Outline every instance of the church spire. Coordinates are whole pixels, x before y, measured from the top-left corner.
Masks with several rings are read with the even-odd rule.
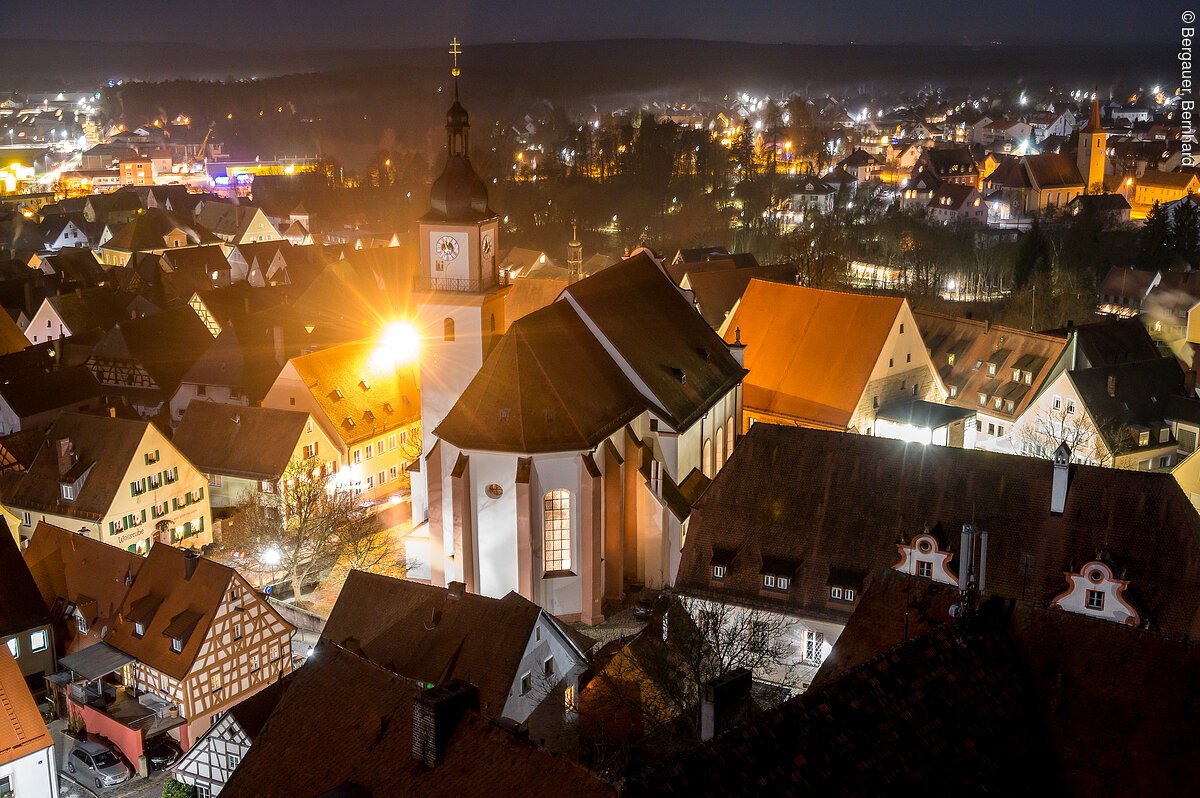
[[[1101,123],[1098,87],[1094,94],[1092,106],[1089,120],[1082,132],[1089,133],[1100,132],[1103,128]]]

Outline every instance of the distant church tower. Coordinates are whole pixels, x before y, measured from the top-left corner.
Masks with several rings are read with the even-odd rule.
[[[443,474],[454,467],[456,455],[433,434],[482,365],[490,349],[504,331],[504,297],[509,288],[501,279],[497,262],[498,215],[490,208],[486,186],[469,162],[469,116],[458,97],[458,40],[451,42],[455,96],[446,121],[448,155],[443,172],[431,186],[430,210],[419,220],[419,248],[420,266],[414,294],[414,306],[422,335],[420,362],[421,408],[423,446],[422,473],[413,475],[413,521],[418,523],[429,514],[432,582],[440,585],[465,575],[444,573],[445,542],[454,540],[440,522],[445,515],[442,492]]]
[[[1107,134],[1101,125],[1098,92],[1094,98],[1089,121],[1079,132],[1077,155],[1077,165],[1084,184],[1084,193],[1104,193],[1103,187],[1105,172]]]
[[[575,220],[572,220],[572,239],[568,245],[567,263],[569,276],[569,280],[572,284],[582,278],[583,274],[583,252],[582,245],[577,236],[577,226]]]

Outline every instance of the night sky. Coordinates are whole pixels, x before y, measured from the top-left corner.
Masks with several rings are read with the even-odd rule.
[[[859,0],[839,3],[826,0],[525,0],[353,0],[336,4],[323,0],[115,0],[85,3],[80,0],[2,1],[3,37],[145,42],[187,42],[243,48],[428,46],[455,34],[466,43],[624,38],[691,38],[756,42],[822,43],[930,43],[985,44],[993,40],[1023,44],[1166,42],[1177,40],[1180,14],[1192,0]]]

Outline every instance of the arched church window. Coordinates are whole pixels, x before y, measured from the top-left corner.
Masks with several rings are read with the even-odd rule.
[[[713,475],[713,448],[711,439],[705,439],[703,444],[702,463],[702,470],[705,476],[711,478]]]
[[[721,465],[725,462],[724,439],[724,432],[722,427],[719,426],[714,437],[716,446],[715,463],[715,469],[719,469]]]
[[[444,341],[455,341],[455,329],[454,320],[451,318],[444,318]]]
[[[726,426],[726,457],[731,457],[734,446],[735,436],[735,431],[732,417],[730,418]]]
[[[562,489],[556,489],[545,494],[543,500],[543,563],[545,572],[567,571],[571,570],[571,497],[569,491]]]

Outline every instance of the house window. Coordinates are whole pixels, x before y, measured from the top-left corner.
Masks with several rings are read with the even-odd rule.
[[[364,449],[366,459],[369,460],[373,459],[374,455],[374,451],[372,445],[367,445]]]
[[[917,564],[917,576],[925,578],[932,578],[932,563],[927,561],[919,561]]]
[[[543,675],[546,677],[550,677],[554,675],[554,657],[548,657],[543,664]]]
[[[455,340],[455,329],[454,320],[450,318],[445,318],[443,326],[444,328],[444,341],[451,342]]]
[[[770,589],[774,589],[776,585],[776,577],[772,574],[764,574],[763,577],[763,587]]]
[[[545,572],[567,571],[571,569],[571,495],[566,489],[557,489],[546,493],[543,500],[543,557]]]
[[[240,756],[233,754],[228,754],[227,757],[228,768],[231,772],[236,769],[240,763]]]
[[[183,642],[180,638],[172,637],[171,642],[171,647],[172,651],[177,652],[182,652],[183,648]]]
[[[157,463],[160,459],[160,450],[155,450],[145,454],[145,461],[146,465],[151,465]]]
[[[219,691],[222,686],[221,674],[219,672],[213,674],[210,678],[210,690],[213,692]]]
[[[949,398],[956,398],[958,393],[958,386],[952,384],[949,388]]]
[[[1075,401],[1072,399],[1068,399],[1066,403],[1066,414],[1074,414],[1076,409]]]
[[[855,595],[855,590],[851,588],[845,588],[845,600],[850,602],[854,601]]]
[[[18,639],[14,637],[9,639],[6,643],[11,655],[14,659],[19,658],[20,647]]]
[[[311,459],[316,457],[318,453],[318,442],[314,442],[304,446],[303,455],[305,459]]]
[[[997,369],[996,363],[989,363],[988,365],[987,372],[989,376],[995,376]]]
[[[22,515],[22,524],[27,527],[32,525],[31,512],[29,511],[24,511]]]
[[[723,579],[725,575],[726,571],[726,567],[723,565],[713,565],[713,579]]]
[[[366,478],[366,488],[369,490],[374,488],[375,484],[375,479],[373,475]]]
[[[911,363],[911,353],[907,353],[909,354],[906,354],[906,363]]]
[[[949,353],[947,359],[948,365],[952,366],[955,364],[956,356],[954,353]]]
[[[750,650],[756,652],[762,652],[767,649],[769,642],[769,629],[766,622],[758,621],[753,621],[749,633],[750,638],[749,645]]]
[[[1086,605],[1088,610],[1102,611],[1104,607],[1104,592],[1093,590],[1087,590]]]
[[[894,366],[894,360],[893,358],[889,358],[889,368],[895,367]]]
[[[64,500],[72,500],[75,498],[74,487],[73,485],[63,484],[61,486],[61,495]]]
[[[834,586],[831,589],[831,598],[838,600],[842,600],[844,595],[842,587]]]
[[[919,383],[912,385],[912,393],[913,397],[917,397],[919,394]]]
[[[144,623],[140,622],[134,622],[134,635],[139,638],[143,637],[145,633],[145,627]]]
[[[978,404],[981,406],[986,406],[987,402],[987,394],[982,392],[978,394]]]
[[[824,634],[813,630],[804,630],[804,658],[805,662],[815,665],[820,665],[823,657]]]
[[[357,465],[362,463],[362,451],[355,449],[352,454],[352,462]]]
[[[398,466],[391,466],[388,471],[388,475],[389,479],[394,480],[398,478]]]
[[[520,691],[521,695],[526,695],[532,690],[532,677],[531,673],[526,673],[521,676],[520,685]]]
[[[238,640],[242,638],[242,627],[240,623],[235,623],[233,626],[233,639]]]
[[[899,326],[899,334],[903,334],[905,332],[905,328],[903,323],[902,322]]]
[[[1171,464],[1171,458],[1168,454],[1159,458],[1158,467],[1161,468],[1168,468]]]
[[[76,626],[79,633],[86,634],[89,628],[87,620],[81,615],[76,615]]]
[[[568,713],[574,713],[576,710],[576,687],[573,683],[566,686],[564,693],[564,711]]]
[[[194,787],[196,791],[196,798],[212,798],[210,789],[208,785],[197,783]]]
[[[30,638],[30,651],[34,653],[45,650],[48,646],[48,636],[46,630],[38,630],[31,633]]]
[[[260,658],[258,654],[250,656],[250,671],[256,671],[260,669]]]
[[[790,580],[787,576],[778,576],[776,582],[777,589],[786,591],[789,588]]]
[[[393,434],[393,435],[388,436],[387,443],[387,447],[389,451],[395,450],[397,447],[397,435]]]
[[[385,471],[380,471],[377,475],[377,484],[381,485],[386,484],[387,479]]]

